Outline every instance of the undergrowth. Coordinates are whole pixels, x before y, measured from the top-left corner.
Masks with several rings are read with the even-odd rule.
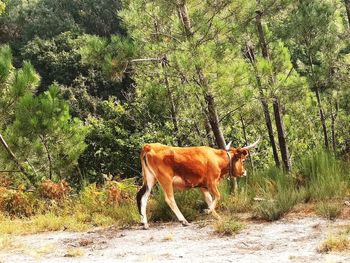
[[[130,179],[115,181],[108,180],[102,187],[95,184],[85,186],[80,192],[75,192],[65,180],[55,183],[49,180],[42,181],[34,191],[27,191],[25,187],[18,183],[14,183],[0,174],[0,233],[32,233],[53,230],[63,230],[82,231],[95,226],[104,226],[115,225],[124,227],[138,223],[140,218],[137,209],[135,197],[137,190],[134,180]],[[313,151],[297,161],[292,172],[288,173],[275,167],[252,171],[247,177],[238,179],[238,190],[232,193],[232,183],[225,179],[221,180],[220,187],[221,199],[218,204],[217,209],[218,213],[230,219],[238,213],[250,212],[256,217],[269,221],[278,220],[294,208],[295,204],[312,202],[315,206],[315,212],[323,217],[334,219],[340,214],[341,210],[337,204],[350,195],[350,164],[336,159],[332,154],[322,151]],[[199,188],[190,190],[175,192],[175,197],[178,207],[186,218],[190,221],[208,217],[201,212],[208,207]],[[165,201],[163,193],[159,186],[155,186],[148,204],[148,216],[151,221],[178,221]],[[215,227],[224,229],[234,225],[232,220],[226,223],[222,222]]]
[[[139,217],[137,211],[134,197],[136,193],[137,189],[133,180],[129,179],[120,181],[108,181],[104,186],[98,187],[94,184],[87,186],[77,195],[72,195],[72,190],[66,182],[61,182],[55,183],[48,180],[42,182],[35,192],[26,192],[21,188],[17,189],[8,189],[2,186],[0,193],[0,233],[15,234],[35,233],[45,231],[67,230],[74,231],[83,231],[95,226],[103,226],[116,225],[124,227],[129,226],[136,223]]]

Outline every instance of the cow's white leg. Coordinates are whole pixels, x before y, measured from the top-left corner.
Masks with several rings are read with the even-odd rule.
[[[213,199],[210,193],[207,188],[201,188],[202,193],[204,197],[204,199],[208,206],[208,209],[205,209],[204,211],[209,214],[211,212],[210,209],[211,204],[212,206]]]
[[[169,206],[175,214],[180,222],[185,226],[189,225],[188,221],[185,218],[179,209],[177,205],[173,195],[172,195],[169,197],[166,193],[165,196],[165,200]]]
[[[159,182],[161,185],[164,191],[164,194],[165,200],[171,209],[175,214],[179,221],[185,226],[189,225],[188,221],[185,218],[179,209],[174,198],[173,182],[173,178],[164,176],[165,177],[162,177],[158,178]]]
[[[213,184],[209,186],[209,190],[211,194],[212,194],[214,198],[212,202],[209,206],[208,214],[209,213],[213,213],[213,215],[219,219],[220,219],[220,216],[216,213],[215,209],[217,204],[220,199],[220,193],[218,189],[218,183],[213,183]]]
[[[147,202],[153,186],[154,186],[155,181],[154,177],[151,173],[147,172],[146,173],[146,181],[145,181],[143,186],[140,190],[137,195],[137,199],[139,211],[141,215],[141,222],[146,230],[149,226],[148,223],[146,211],[147,206]]]

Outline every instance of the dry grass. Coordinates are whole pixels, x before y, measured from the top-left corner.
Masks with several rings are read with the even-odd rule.
[[[13,248],[14,247],[14,243],[12,238],[8,235],[4,235],[0,236],[0,251],[3,250],[9,250]]]
[[[174,238],[175,237],[171,234],[167,234],[163,239],[163,241],[172,241]]]
[[[341,252],[350,250],[350,242],[349,238],[345,235],[332,235],[328,237],[319,248],[318,250],[320,253],[337,252]]]
[[[84,252],[81,249],[77,248],[69,248],[68,250],[67,248],[66,255],[65,253],[64,257],[80,257],[84,256]]]
[[[74,215],[70,216],[57,216],[53,214],[49,213],[44,215],[38,215],[29,219],[13,219],[7,218],[2,220],[0,224],[0,234],[29,234],[48,231],[68,230],[71,231],[84,231],[92,227],[91,224],[78,221]]]

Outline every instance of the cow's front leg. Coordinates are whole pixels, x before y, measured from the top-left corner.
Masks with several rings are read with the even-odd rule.
[[[202,186],[201,191],[202,192],[205,202],[207,203],[208,207],[207,209],[204,209],[204,211],[206,214],[210,214],[211,211],[210,211],[209,207],[212,205],[213,199],[210,193],[207,188],[203,188]]]
[[[189,224],[179,209],[174,198],[173,185],[172,178],[168,177],[161,177],[160,179],[159,177],[159,182],[161,185],[164,191],[164,194],[165,200],[183,226],[188,226]]]
[[[220,199],[221,196],[219,191],[218,188],[218,182],[213,182],[215,183],[210,184],[208,188],[208,189],[210,193],[214,198],[212,202],[209,206],[209,208],[207,212],[208,214],[211,213],[218,219],[222,219],[221,218],[216,212],[215,209],[217,204]]]

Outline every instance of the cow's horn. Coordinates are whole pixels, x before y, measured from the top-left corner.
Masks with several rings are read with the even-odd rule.
[[[230,146],[232,142],[231,140],[225,147],[225,149],[227,152],[230,148]]]
[[[258,138],[258,140],[252,144],[244,147],[240,149],[250,150],[251,148],[255,148],[260,141],[260,138]]]

